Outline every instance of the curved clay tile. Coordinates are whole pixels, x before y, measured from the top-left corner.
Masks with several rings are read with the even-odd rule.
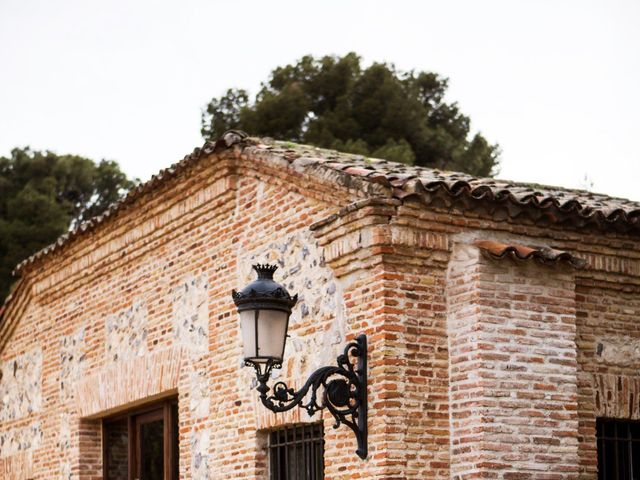
[[[584,268],[586,264],[585,260],[576,257],[568,252],[545,247],[534,248],[516,244],[509,244],[488,240],[477,240],[473,244],[487,254],[494,258],[501,258],[510,257],[519,260],[535,260],[547,264],[551,264],[564,262],[577,269]]]

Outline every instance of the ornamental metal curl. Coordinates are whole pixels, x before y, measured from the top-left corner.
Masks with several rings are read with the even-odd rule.
[[[362,459],[366,458],[368,452],[367,441],[367,335],[361,335],[345,347],[344,353],[337,357],[337,366],[325,366],[317,369],[297,392],[280,381],[275,383],[271,395],[267,383],[273,368],[280,368],[281,365],[270,361],[264,364],[264,370],[257,364],[247,361],[245,365],[254,367],[256,371],[261,402],[267,408],[275,413],[287,411],[297,406],[305,409],[311,417],[318,411],[327,408],[335,420],[334,429],[345,423],[356,435],[358,447],[356,453]],[[358,360],[355,368],[350,360],[350,356]],[[321,386],[323,391],[322,400],[318,399],[318,393]],[[310,391],[309,399],[304,401]]]

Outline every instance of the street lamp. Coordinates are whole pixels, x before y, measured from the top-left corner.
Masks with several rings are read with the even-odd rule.
[[[255,368],[258,384],[257,388],[262,404],[270,410],[277,413],[289,410],[296,406],[306,409],[310,416],[326,407],[335,419],[334,429],[343,423],[350,427],[356,435],[358,446],[356,453],[363,460],[367,455],[367,340],[365,335],[360,335],[346,346],[343,353],[337,357],[337,366],[324,366],[315,371],[298,391],[288,387],[284,382],[276,382],[270,395],[268,382],[272,369],[281,368],[287,336],[288,323],[292,308],[297,303],[297,295],[291,296],[285,287],[275,282],[273,276],[277,265],[252,265],[259,277],[241,290],[231,292],[240,317],[245,365]],[[319,389],[323,399],[318,399]],[[310,391],[309,399],[304,401]],[[350,357],[355,359],[355,366]]]

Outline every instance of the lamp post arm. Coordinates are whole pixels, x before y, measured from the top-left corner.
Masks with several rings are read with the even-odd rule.
[[[356,435],[358,443],[357,454],[362,458],[366,458],[367,452],[367,343],[365,335],[361,335],[345,347],[344,353],[337,357],[337,366],[323,366],[313,372],[302,387],[297,391],[280,381],[274,384],[273,391],[270,395],[267,383],[272,369],[281,366],[274,363],[267,363],[263,372],[257,365],[253,365],[257,372],[258,388],[262,405],[276,413],[288,411],[296,406],[306,409],[310,416],[325,408],[329,410],[336,422],[333,428],[337,428],[343,423],[350,427]],[[356,366],[350,361],[350,355],[358,360]],[[322,399],[318,399],[319,388],[322,387]],[[308,401],[303,401],[311,391]]]
[[[321,385],[326,388],[326,383],[328,378],[334,375],[344,374],[339,367],[326,366],[320,368],[314,372],[300,389],[296,391],[292,388],[290,388],[283,382],[278,382],[274,385],[272,394],[268,395],[269,388],[260,390],[260,387],[267,384],[260,382],[258,388],[260,392],[260,398],[263,405],[272,411],[278,413],[287,411],[297,406],[305,408],[311,417],[317,411],[326,407],[321,403],[318,403],[317,392]],[[311,397],[307,403],[303,403],[304,398],[306,397],[310,389],[312,389]]]

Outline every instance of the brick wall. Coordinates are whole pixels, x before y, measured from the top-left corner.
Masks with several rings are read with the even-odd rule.
[[[369,443],[370,453],[366,473],[371,478],[397,479],[402,478],[448,478],[448,375],[444,286],[444,274],[448,255],[446,238],[440,235],[416,235],[397,219],[397,202],[380,200],[363,204],[361,209],[349,213],[328,224],[314,228],[328,263],[345,283],[345,300],[352,325],[349,329],[368,333],[371,344],[369,359]],[[334,469],[328,469],[329,478],[341,478]],[[353,472],[352,478],[357,478],[365,472]],[[349,461],[349,451],[344,461]]]
[[[452,478],[513,478],[549,479],[575,478],[578,458],[577,383],[575,300],[573,272],[531,264],[517,265],[509,261],[485,260],[475,247],[460,245],[455,248],[448,276],[450,371]]]
[[[332,364],[347,342],[361,331],[369,336],[369,458],[363,462],[355,456],[356,443],[349,428],[332,429],[333,420],[324,414],[326,478],[551,478],[595,478],[594,422],[597,415],[637,418],[639,336],[634,320],[639,317],[640,247],[623,236],[586,233],[490,220],[473,213],[425,208],[417,202],[366,198],[360,188],[256,158],[247,158],[235,151],[202,161],[29,272],[20,285],[20,297],[11,307],[0,332],[13,331],[0,354],[0,478],[102,478],[101,417],[172,394],[179,397],[180,478],[267,478],[266,432],[275,426],[320,420],[298,410],[275,416],[257,402],[252,370],[242,367],[238,320],[229,292],[251,280],[250,264],[260,262],[278,263],[276,279],[301,296],[292,316],[285,365],[274,376],[297,387],[320,365]],[[486,260],[470,245],[474,238],[516,239],[523,244],[549,244],[574,251],[590,262],[587,270],[578,274],[566,267]]]

